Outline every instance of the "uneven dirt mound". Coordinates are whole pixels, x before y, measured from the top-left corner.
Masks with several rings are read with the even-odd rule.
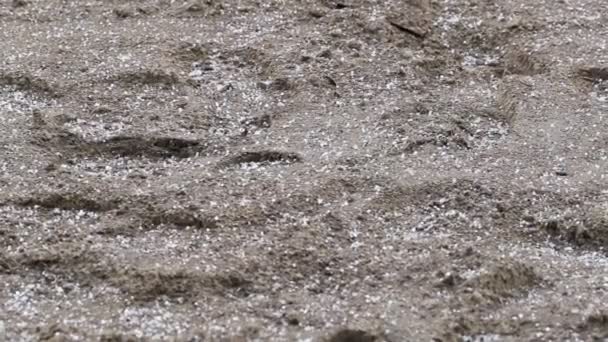
[[[583,341],[607,339],[608,206],[606,172],[608,165],[608,70],[604,42],[608,5],[605,1],[359,0],[187,0],[108,1],[0,0],[0,295],[0,341],[251,341]]]

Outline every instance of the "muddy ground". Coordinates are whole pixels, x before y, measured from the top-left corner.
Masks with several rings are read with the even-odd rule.
[[[137,0],[1,0],[0,11],[0,337],[12,341],[131,341],[164,340],[191,341],[587,341],[608,339],[608,179],[608,80],[608,3],[602,0],[385,0]]]

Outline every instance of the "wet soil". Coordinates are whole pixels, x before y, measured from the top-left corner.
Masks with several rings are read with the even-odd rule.
[[[608,339],[608,136],[608,62],[604,38],[608,33],[608,5],[605,1],[365,0],[189,0],[77,0],[8,0],[0,2],[0,337],[8,341],[221,341],[584,341]]]

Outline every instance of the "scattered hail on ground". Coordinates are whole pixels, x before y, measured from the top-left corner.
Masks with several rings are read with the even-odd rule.
[[[606,178],[608,151],[608,53],[608,2],[601,0],[384,0],[76,0],[2,0],[0,12],[0,337],[10,341],[142,341],[146,340],[207,341],[583,341],[608,339],[608,184]]]

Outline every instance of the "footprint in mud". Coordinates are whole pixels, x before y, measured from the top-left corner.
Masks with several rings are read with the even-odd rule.
[[[234,156],[227,158],[219,163],[219,167],[227,167],[252,163],[267,164],[273,163],[288,164],[302,162],[302,158],[298,153],[269,150],[264,151],[250,152],[242,152]]]

